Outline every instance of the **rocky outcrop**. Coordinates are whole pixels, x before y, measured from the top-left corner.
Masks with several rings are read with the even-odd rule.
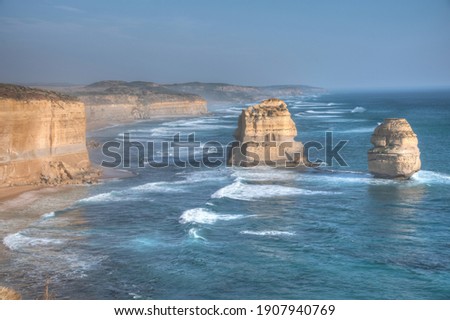
[[[0,300],[21,300],[21,295],[12,289],[5,287],[1,287],[0,285]]]
[[[234,165],[246,166],[257,165],[296,166],[303,165],[303,144],[293,140],[297,135],[297,129],[286,104],[281,100],[272,98],[243,110],[238,120],[238,127],[235,132],[234,136],[240,144],[239,148],[234,147],[230,159],[230,163]]]
[[[86,131],[84,104],[76,99],[53,92],[12,85],[0,84],[0,186],[24,185],[33,184],[65,184],[94,182],[100,173],[91,169],[86,146]]]
[[[392,119],[385,119],[384,122],[377,127],[372,135],[371,142],[374,146],[368,153],[368,164],[369,170],[375,177],[399,179],[408,179],[421,168],[420,153],[418,146],[418,140],[416,135],[407,121],[404,118]]]
[[[160,116],[185,116],[207,114],[207,105],[206,100],[199,96],[192,94],[176,92],[156,83],[146,82],[102,81],[84,87],[73,89],[69,92],[85,103],[87,120],[90,127],[98,123],[113,122],[117,123],[141,119],[150,119]]]

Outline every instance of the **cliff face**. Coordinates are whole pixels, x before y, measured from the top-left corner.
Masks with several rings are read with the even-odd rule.
[[[409,124],[405,119],[385,119],[383,123],[376,128],[372,136],[371,143],[375,146],[368,151],[368,164],[369,170],[375,177],[401,179],[408,179],[421,168],[420,153],[418,146],[418,140],[416,135]]]
[[[85,140],[85,115],[83,103],[72,98],[47,91],[11,85],[0,85],[0,186],[35,184],[54,184],[91,182],[96,179],[97,174],[90,171],[90,165]]]
[[[87,120],[89,124],[100,122],[118,122],[142,119],[150,119],[156,116],[183,116],[204,114],[207,113],[207,104],[205,100],[199,96],[191,94],[176,92],[155,83],[146,82],[102,81],[70,92],[85,103]]]
[[[262,164],[283,166],[297,166],[303,164],[303,144],[294,140],[297,134],[297,129],[286,104],[282,100],[276,99],[268,99],[259,104],[255,105],[243,110],[238,120],[238,127],[235,132],[234,137],[240,142],[242,147],[233,151],[231,162],[236,165],[251,165]]]

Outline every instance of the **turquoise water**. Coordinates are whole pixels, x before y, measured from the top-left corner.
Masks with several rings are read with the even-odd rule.
[[[336,164],[326,170],[299,171],[268,168],[249,169],[220,167],[216,168],[132,168],[138,176],[84,188],[85,195],[66,209],[46,214],[23,230],[4,236],[3,243],[8,249],[8,258],[0,262],[0,280],[20,291],[28,298],[33,298],[48,278],[55,298],[66,299],[450,299],[450,170],[447,147],[450,136],[450,92],[373,93],[341,93],[285,99],[299,130],[298,140],[324,142],[326,131],[333,131],[335,143],[341,139],[349,140],[341,154],[349,166],[341,167]],[[377,124],[387,117],[406,117],[419,137],[423,169],[409,181],[374,180],[367,172],[367,151],[370,147],[370,136]],[[92,136],[101,141],[121,139],[121,134],[128,131],[133,141],[160,141],[177,132],[184,138],[193,131],[200,141],[216,140],[226,144],[231,140],[241,106],[227,106],[203,118],[178,119],[156,122],[141,122],[124,127],[120,126],[94,132]],[[68,195],[50,194],[49,202]],[[98,162],[103,158],[97,153],[92,157]]]

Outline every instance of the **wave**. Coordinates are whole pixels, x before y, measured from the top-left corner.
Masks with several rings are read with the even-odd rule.
[[[316,102],[305,102],[299,101],[301,102],[296,102],[295,101],[294,106],[299,107],[329,107],[328,103]]]
[[[366,111],[367,110],[363,107],[356,107],[350,112],[355,113],[361,113]]]
[[[265,236],[294,236],[296,232],[280,231],[275,230],[255,231],[245,230],[240,232],[242,234],[248,235]]]
[[[189,231],[189,237],[195,239],[204,240],[202,241],[207,241],[207,239],[200,235],[198,234],[199,230],[196,228],[191,228]]]
[[[186,181],[178,181],[170,182],[164,181],[160,181],[158,182],[154,182],[148,183],[134,187],[130,188],[129,191],[133,191],[154,192],[160,193],[177,192],[182,192],[186,191],[182,189],[185,187],[181,185]]]
[[[55,217],[55,212],[50,212],[45,214],[44,214],[40,217],[43,219],[47,219]]]
[[[346,113],[349,111],[343,110],[327,110],[323,111],[309,110],[304,111],[307,113],[314,114],[341,114]]]
[[[295,179],[296,175],[293,171],[282,170],[271,168],[259,167],[257,168],[235,168],[231,176],[232,176],[238,179],[249,181],[287,181]]]
[[[339,118],[342,116],[334,115],[321,115],[323,114],[318,115],[314,115],[308,114],[306,115],[302,113],[299,113],[295,114],[295,116],[300,117],[300,116],[304,117],[307,116],[309,118]]]
[[[442,173],[424,170],[421,170],[413,175],[411,178],[412,181],[420,183],[429,184],[450,184],[450,175],[449,175]]]
[[[277,185],[249,185],[238,180],[233,183],[220,189],[213,194],[210,198],[228,198],[237,200],[252,201],[262,198],[282,197],[296,195],[319,195],[336,194],[336,192],[321,191],[317,191]]]
[[[231,125],[196,125],[198,126],[188,127],[164,127],[156,128],[152,130],[151,137],[171,137],[179,133],[186,134],[188,134],[195,133],[199,131],[203,131],[219,129],[234,129],[235,127]]]
[[[302,181],[315,182],[325,183],[330,186],[339,186],[343,184],[367,184],[377,185],[384,184],[394,184],[398,182],[396,180],[382,179],[376,179],[370,174],[366,172],[348,171],[335,171],[331,172],[325,172],[314,174],[309,174],[299,175],[297,179],[298,181]]]
[[[116,202],[137,199],[144,193],[164,193],[181,192],[185,192],[185,186],[182,184],[186,181],[178,181],[172,182],[160,181],[158,182],[153,182],[140,185],[125,190],[117,191],[113,191],[99,194],[78,200],[78,203],[93,203]],[[148,201],[154,201],[151,199],[145,199]]]
[[[244,108],[240,107],[231,107],[225,110],[226,112],[235,113],[241,113]],[[251,104],[247,106],[253,105]]]
[[[39,238],[31,237],[24,235],[19,232],[17,233],[11,234],[7,236],[3,239],[3,244],[11,250],[16,251],[27,247],[34,246],[43,246],[56,245],[60,245],[64,243],[64,241],[59,239]]]
[[[165,137],[174,135],[178,133],[193,133],[197,131],[212,130],[220,128],[227,129],[234,128],[234,126],[223,124],[222,123],[223,120],[219,117],[215,117],[213,118],[208,118],[186,119],[167,122],[162,123],[158,127],[149,129],[141,129],[129,130],[130,133],[148,133],[152,137],[164,136]]]
[[[108,202],[119,201],[123,199],[117,197],[112,193],[114,192],[106,192],[108,193],[103,193],[99,194],[89,197],[78,200],[78,203],[83,203],[88,202],[88,203],[92,202],[96,203],[97,202]]]
[[[244,215],[240,215],[218,214],[210,210],[203,208],[195,208],[184,211],[182,215],[180,216],[179,221],[182,224],[192,223],[205,224],[213,224],[220,220],[222,221],[226,221],[244,218]]]
[[[297,176],[296,180],[301,181],[316,182],[320,181],[321,183],[325,182],[329,185],[340,185],[344,183],[355,184],[380,185],[395,185],[422,184],[450,184],[450,175],[442,173],[424,170],[421,170],[413,175],[410,180],[404,181],[405,180],[382,179],[375,178],[369,172],[347,171],[341,171],[325,172],[314,174],[303,174]]]

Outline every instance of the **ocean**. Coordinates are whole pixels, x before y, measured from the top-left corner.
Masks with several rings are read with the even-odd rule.
[[[14,288],[28,299],[37,299],[47,283],[54,299],[450,299],[450,162],[447,148],[450,135],[450,91],[375,92],[331,93],[318,96],[289,97],[285,99],[298,130],[297,140],[325,142],[326,132],[332,132],[334,145],[341,140],[348,141],[339,153],[347,165],[342,167],[335,160],[331,166],[308,170],[265,168],[199,167],[138,167],[137,149],[132,152],[131,170],[137,175],[132,178],[107,180],[97,185],[70,188],[46,194],[18,212],[8,212],[13,218],[0,224],[4,252],[0,256],[0,283]],[[201,144],[214,140],[225,145],[232,141],[240,111],[245,104],[220,107],[204,117],[145,121],[93,131],[89,139],[120,142],[126,132],[132,141],[161,143],[178,133],[183,141],[192,132]],[[375,179],[367,172],[367,155],[373,130],[383,118],[405,117],[418,136],[423,169],[407,181]],[[42,210],[50,203],[66,203],[63,210],[39,213],[40,217],[16,232],[10,232],[15,223],[28,214]],[[174,156],[170,150],[156,150],[158,155],[169,160]],[[93,150],[92,160],[97,163],[108,158]],[[319,150],[313,157],[324,158]],[[195,156],[201,157],[201,151],[196,150]]]

